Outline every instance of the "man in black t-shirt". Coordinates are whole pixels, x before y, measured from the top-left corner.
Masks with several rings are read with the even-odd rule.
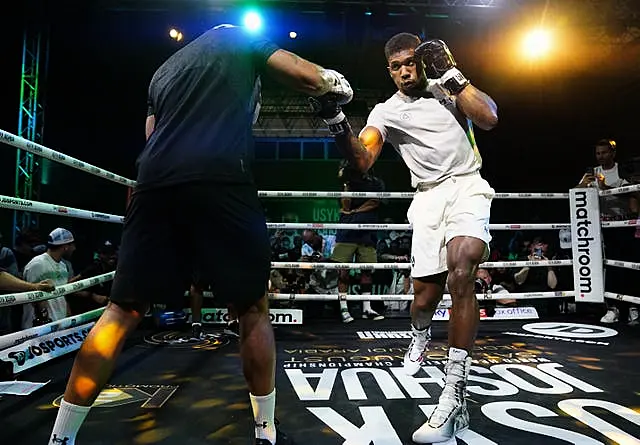
[[[240,327],[240,353],[254,417],[256,444],[267,445],[287,443],[275,427],[275,343],[268,310],[267,288],[270,266],[270,249],[266,221],[252,176],[253,151],[252,126],[259,110],[260,76],[268,74],[289,88],[313,97],[331,94],[341,105],[349,102],[354,94],[346,79],[337,72],[325,69],[279,48],[272,42],[241,27],[222,25],[209,30],[172,55],[154,74],[148,91],[147,142],[137,161],[138,174],[136,186],[126,213],[111,301],[78,352],[50,440],[72,444],[90,407],[106,383],[127,336],[135,329],[151,303],[171,305],[181,301],[194,276],[200,277],[203,285],[210,284],[219,302],[229,304],[238,315]],[[161,258],[164,272],[158,273],[158,262]]]
[[[106,305],[111,294],[112,285],[112,281],[106,281],[81,291],[73,294],[65,296],[70,307],[72,315],[78,315],[102,307]],[[98,247],[94,261],[78,275],[72,278],[69,282],[74,282],[98,276],[115,270],[117,263],[117,248],[111,241],[106,241]]]
[[[360,230],[338,230],[336,236],[336,242],[331,258],[333,262],[348,263],[354,261],[360,263],[377,263],[377,235],[376,231]],[[380,203],[380,199],[356,198],[343,198],[340,202],[341,207],[340,212],[339,222],[353,224],[374,224],[379,222],[378,208]],[[347,161],[343,160],[340,164],[337,176],[343,185],[343,191],[364,192],[384,192],[385,188],[383,181],[379,178],[375,177],[372,170],[363,174],[352,168]],[[360,277],[360,291],[362,295],[371,295],[372,289],[372,270],[362,270]],[[372,309],[370,301],[363,301],[362,317],[365,319],[380,320],[384,317]],[[347,294],[349,287],[349,270],[340,270],[338,288],[339,294]],[[340,299],[341,318],[344,323],[349,323],[354,320],[348,309],[347,301]]]

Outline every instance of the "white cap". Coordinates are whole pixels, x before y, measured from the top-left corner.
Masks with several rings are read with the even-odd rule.
[[[73,234],[69,230],[62,228],[56,228],[49,234],[48,243],[50,245],[57,246],[69,244],[75,242]]]

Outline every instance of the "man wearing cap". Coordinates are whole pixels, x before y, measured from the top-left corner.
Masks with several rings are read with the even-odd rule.
[[[50,280],[55,287],[67,284],[70,278],[68,268],[63,259],[70,259],[75,249],[75,242],[73,234],[64,228],[57,228],[49,234],[46,252],[36,256],[26,265],[23,273],[25,281],[32,283],[38,283],[44,280]],[[68,307],[65,296],[55,298],[30,304],[25,304],[23,308],[22,329],[27,329],[48,322],[63,319],[69,315]]]

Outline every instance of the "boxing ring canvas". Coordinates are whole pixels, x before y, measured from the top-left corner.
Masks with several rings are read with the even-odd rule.
[[[468,388],[471,429],[459,435],[459,444],[640,444],[640,415],[638,411],[640,374],[637,370],[640,341],[637,331],[625,326],[621,330],[580,323],[580,319],[564,317],[556,321],[499,321],[481,324]],[[310,321],[304,325],[276,325],[278,348],[277,375],[277,413],[298,443],[402,445],[411,443],[410,436],[434,407],[441,387],[446,350],[446,322],[435,322],[433,340],[421,371],[413,377],[402,374],[402,357],[409,341],[406,320],[385,320],[374,324],[359,321],[346,326],[334,321]],[[80,444],[249,444],[250,408],[238,358],[238,338],[221,334],[221,329],[208,328],[208,335],[202,341],[180,341],[185,333],[140,331],[128,343],[110,386],[102,392],[77,440]],[[44,444],[47,439],[73,358],[69,354],[25,373],[20,379],[49,383],[28,397],[3,396],[0,400],[0,415],[3,419],[3,443]],[[362,335],[365,323],[370,335]]]

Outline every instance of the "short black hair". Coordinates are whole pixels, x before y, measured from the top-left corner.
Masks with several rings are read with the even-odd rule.
[[[610,139],[601,139],[596,143],[596,147],[599,147],[606,146],[613,151],[615,151],[617,145],[615,141]]]
[[[384,48],[385,54],[386,59],[388,60],[390,56],[399,52],[410,49],[415,49],[421,42],[420,38],[416,35],[409,33],[404,32],[395,35],[389,39],[386,43]]]

